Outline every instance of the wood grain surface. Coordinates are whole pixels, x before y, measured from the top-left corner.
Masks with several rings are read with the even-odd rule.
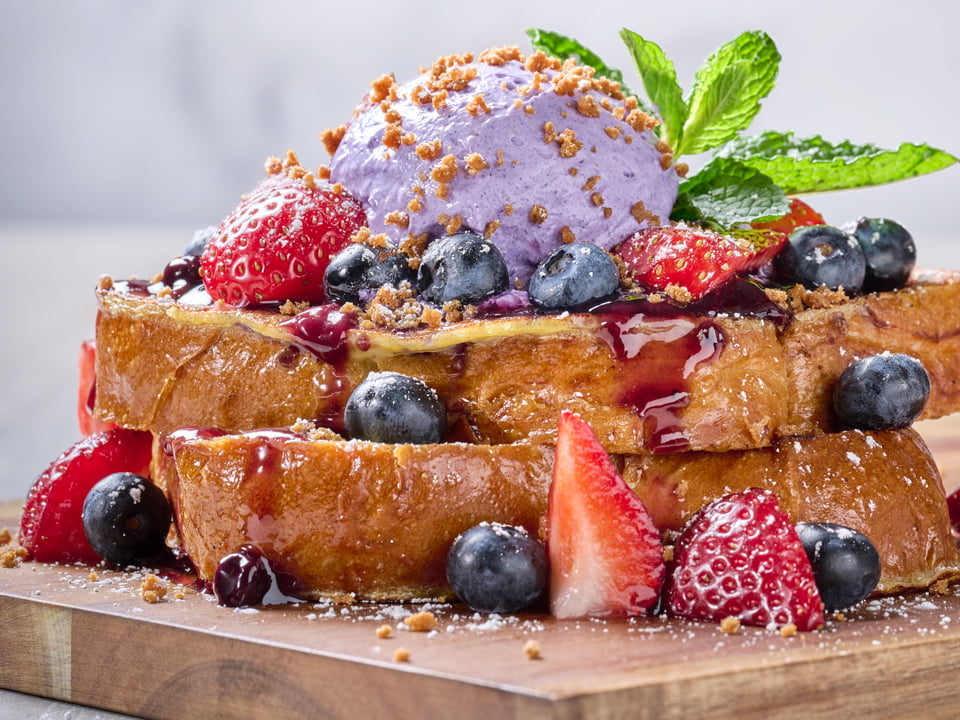
[[[353,718],[616,718],[768,718],[897,717],[954,718],[960,713],[960,590],[944,595],[922,594],[868,601],[842,621],[832,617],[823,631],[786,638],[765,629],[742,629],[738,635],[723,635],[715,625],[659,619],[561,621],[534,615],[493,618],[475,615],[458,606],[297,604],[241,611],[219,608],[210,597],[171,585],[165,601],[150,605],[139,594],[144,573],[26,563],[0,571],[0,687],[146,717]],[[960,417],[924,423],[919,427],[940,462],[948,489],[960,485]],[[435,631],[409,630],[402,618],[426,608],[439,620]],[[0,526],[16,527],[19,504],[0,505]],[[523,650],[530,641],[540,646],[541,658],[532,660]],[[401,647],[410,653],[406,663],[393,659]],[[376,630],[385,624],[392,632],[381,639]]]

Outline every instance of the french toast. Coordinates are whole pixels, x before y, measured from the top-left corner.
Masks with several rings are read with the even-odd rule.
[[[221,557],[251,543],[267,555],[289,594],[307,598],[348,595],[377,600],[450,598],[444,571],[444,557],[455,536],[482,521],[518,525],[537,535],[545,512],[555,453],[550,445],[519,444],[490,446],[453,443],[430,445],[395,445],[304,436],[288,431],[215,435],[186,431],[163,439],[167,452],[155,451],[154,477],[167,487],[176,507],[182,541],[201,577],[211,581]],[[751,487],[771,488],[793,521],[841,523],[871,537],[880,555],[883,571],[877,592],[891,593],[960,578],[960,555],[952,535],[939,472],[919,434],[910,429],[875,433],[848,431],[799,440],[785,440],[765,449],[720,453],[697,452],[613,456],[626,482],[638,493],[661,531],[677,531],[709,499]]]
[[[560,409],[576,411],[593,426],[609,452],[624,454],[689,450],[713,452],[759,448],[786,437],[838,431],[830,400],[837,377],[854,359],[886,351],[908,353],[921,361],[931,377],[932,393],[921,417],[936,418],[960,409],[960,278],[953,274],[927,274],[899,291],[868,294],[827,307],[789,313],[766,301],[760,314],[718,307],[705,316],[668,304],[612,304],[608,312],[483,318],[407,332],[354,328],[343,337],[341,357],[327,362],[290,331],[290,318],[275,311],[218,306],[196,307],[148,294],[125,291],[122,283],[98,291],[96,414],[103,419],[130,428],[166,433],[185,427],[216,427],[229,432],[289,426],[303,418],[338,430],[344,403],[354,387],[371,371],[392,370],[420,378],[437,391],[449,411],[451,431],[476,444],[552,443]]]
[[[225,219],[152,281],[99,282],[93,413],[98,421],[153,439],[151,477],[172,503],[176,534],[202,580],[217,586],[247,584],[255,564],[290,596],[398,600],[450,598],[448,552],[458,536],[484,524],[542,538],[556,582],[590,598],[590,612],[646,612],[669,584],[663,543],[685,549],[687,532],[716,499],[749,494],[752,538],[776,525],[785,581],[816,588],[795,524],[836,523],[875,550],[875,579],[861,595],[919,589],[960,579],[960,559],[937,466],[911,422],[960,411],[960,273],[916,271],[913,238],[894,221],[864,217],[847,230],[834,227],[792,194],[898,179],[952,165],[957,158],[921,145],[879,152],[884,177],[865,177],[862,166],[820,162],[822,152],[876,159],[876,149],[764,134],[778,163],[731,139],[744,127],[702,128],[671,93],[672,108],[659,120],[596,68],[510,47],[440,59],[404,85],[388,74],[376,80],[348,123],[322,134],[332,165],[308,172],[293,153],[266,161],[267,176]],[[779,56],[768,35],[747,32],[708,61],[758,73],[738,121],[749,121],[772,82]],[[691,179],[679,155],[719,148],[726,147]],[[813,590],[802,630],[819,626],[825,606]],[[851,423],[850,405],[876,404],[878,419]],[[745,595],[724,586],[725,594],[756,601],[756,577],[743,575]],[[629,595],[637,582],[651,604],[638,607],[608,594]],[[869,389],[844,379],[867,362]],[[715,67],[701,76],[706,87],[724,75]],[[658,53],[634,55],[640,70]],[[910,373],[911,382],[891,382],[892,372]],[[245,590],[225,604],[250,604]]]

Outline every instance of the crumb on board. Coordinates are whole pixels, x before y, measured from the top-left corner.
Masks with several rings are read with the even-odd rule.
[[[735,617],[729,616],[722,619],[719,626],[722,633],[730,635],[737,634],[739,631],[741,624],[739,619]]]
[[[381,639],[385,639],[390,637],[392,633],[392,628],[387,624],[382,624],[376,629],[376,633],[377,637]]]
[[[784,625],[779,629],[780,635],[785,638],[788,638],[796,636],[798,631],[797,626],[792,622]]]
[[[542,653],[540,645],[536,640],[530,639],[523,645],[523,651],[527,658],[533,660],[542,659]]]
[[[149,603],[154,604],[161,602],[165,598],[167,591],[167,586],[159,577],[149,572],[145,577],[140,586],[140,593],[143,600]]]
[[[400,647],[402,648],[398,648],[394,651],[393,658],[393,662],[409,662],[411,658],[410,651],[406,648]]]
[[[431,611],[420,611],[403,619],[403,623],[412,630],[417,631],[428,632],[436,629],[438,623],[436,618]]]

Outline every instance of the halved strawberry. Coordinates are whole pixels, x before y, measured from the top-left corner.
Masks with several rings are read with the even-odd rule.
[[[36,480],[28,493],[21,521],[19,541],[34,560],[45,562],[80,562],[95,564],[101,560],[86,540],[82,522],[82,507],[89,490],[102,478],[115,472],[127,471],[146,476],[149,472],[152,444],[152,433],[119,428],[115,428],[94,434],[76,443],[53,462]]]
[[[808,204],[799,198],[794,197],[790,199],[790,211],[785,215],[773,221],[752,223],[752,227],[759,230],[766,230],[778,232],[788,237],[796,229],[800,227],[826,224],[824,218]]]
[[[697,300],[735,276],[756,270],[772,260],[787,240],[783,233],[758,230],[739,231],[737,235],[729,235],[690,226],[679,225],[653,228],[638,231],[615,249],[614,254],[621,258],[630,277],[644,289],[662,291],[670,289],[684,291],[687,300]]]
[[[733,616],[745,624],[760,626],[784,626],[792,622],[800,631],[816,630],[824,623],[823,605],[816,583],[812,567],[793,524],[779,506],[776,496],[769,490],[752,488],[742,492],[725,496],[709,504],[693,517],[682,532],[674,551],[674,563],[667,578],[665,600],[669,613],[678,617],[717,622]]]
[[[549,493],[546,538],[550,568],[550,611],[559,618],[642,615],[656,605],[665,572],[660,535],[644,505],[622,479],[590,426],[577,415],[564,411],[560,419],[553,479]]]
[[[315,178],[300,166],[291,152],[285,161],[268,162],[268,171],[272,173],[225,218],[207,245],[201,257],[201,272],[204,283],[211,296],[238,306],[293,301],[324,302],[323,276],[330,259],[350,242],[350,238],[366,223],[366,216],[359,203],[340,187]]]
[[[95,398],[96,372],[96,348],[94,340],[88,340],[81,343],[78,361],[78,387],[77,410],[78,427],[82,436],[87,437],[95,433],[115,427],[112,423],[101,421],[93,415],[93,410]]]

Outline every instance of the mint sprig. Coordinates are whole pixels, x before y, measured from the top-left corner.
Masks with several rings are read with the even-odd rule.
[[[769,131],[757,135],[740,137],[728,143],[716,153],[716,158],[733,158],[766,174],[788,194],[809,193],[877,185],[907,179],[946,168],[958,161],[953,155],[925,144],[904,143],[894,150],[883,149],[872,144],[856,145],[848,141],[834,144],[820,137],[800,138],[791,132],[783,133]]]
[[[892,151],[871,144],[831,143],[820,137],[800,138],[791,133],[767,132],[753,136],[742,136],[756,116],[763,100],[774,87],[781,57],[772,39],[761,31],[748,31],[717,49],[696,73],[689,93],[683,93],[673,64],[658,45],[625,28],[620,33],[630,53],[650,103],[641,102],[641,107],[662,121],[657,133],[669,142],[676,158],[714,151],[714,158],[681,184],[671,218],[726,228],[781,216],[789,210],[786,195],[863,187],[893,182],[940,170],[958,162],[956,156],[925,144],[904,143]],[[595,68],[598,73],[623,83],[621,71],[611,68],[571,37],[532,29],[529,33],[537,48],[562,59],[572,57]]]

